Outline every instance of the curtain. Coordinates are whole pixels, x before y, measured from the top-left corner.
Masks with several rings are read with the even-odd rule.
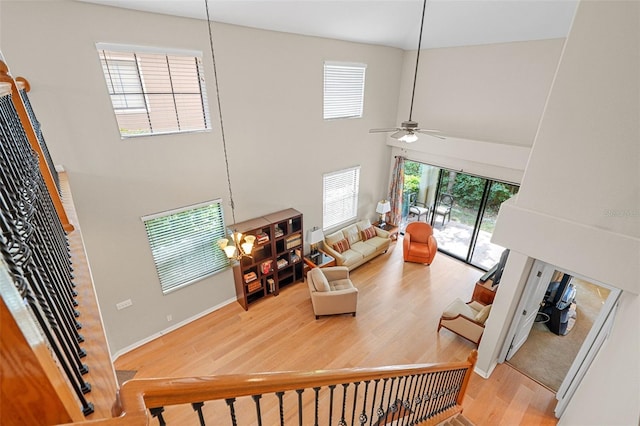
[[[391,208],[389,215],[390,223],[394,225],[399,225],[402,218],[402,196],[404,185],[404,168],[405,158],[400,156],[396,156],[392,179],[389,190],[389,197]]]

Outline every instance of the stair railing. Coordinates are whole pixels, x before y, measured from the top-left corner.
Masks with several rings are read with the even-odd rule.
[[[434,425],[461,412],[466,388],[476,362],[477,353],[474,349],[465,362],[437,364],[424,364],[302,372],[281,372],[166,379],[135,379],[124,383],[119,392],[119,402],[114,409],[119,416],[114,418],[76,424],[124,425],[166,424],[255,425],[283,425],[288,424],[311,425],[325,424],[342,426],[351,425]]]

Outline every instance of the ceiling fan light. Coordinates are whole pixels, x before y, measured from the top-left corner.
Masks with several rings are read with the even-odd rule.
[[[402,136],[399,140],[406,143],[412,143],[418,140],[418,138],[416,134],[414,133],[409,133],[409,134]]]

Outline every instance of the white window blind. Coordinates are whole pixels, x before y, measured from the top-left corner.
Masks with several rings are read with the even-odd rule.
[[[357,217],[357,212],[359,185],[359,176],[360,166],[323,175],[323,229],[326,230],[337,225],[350,221]]]
[[[363,117],[363,104],[365,81],[365,75],[366,65],[362,64],[356,64],[332,62],[324,62],[324,119],[351,118]]]
[[[197,281],[224,269],[229,265],[227,257],[217,244],[217,240],[226,236],[221,200],[215,200],[210,202],[149,216],[142,217],[145,226],[151,250],[163,293],[167,293]]]
[[[149,48],[132,46],[97,43],[97,47],[107,87],[122,138],[137,136],[196,131],[210,129],[211,125],[201,58],[202,52]]]

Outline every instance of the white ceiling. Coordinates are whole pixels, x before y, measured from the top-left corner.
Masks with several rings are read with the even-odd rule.
[[[208,0],[211,20],[256,28],[395,47],[410,50],[417,48],[422,7],[422,0]],[[430,0],[427,5],[422,48],[448,47],[567,37],[579,0]],[[206,19],[205,0],[78,0],[85,2],[201,19]]]

